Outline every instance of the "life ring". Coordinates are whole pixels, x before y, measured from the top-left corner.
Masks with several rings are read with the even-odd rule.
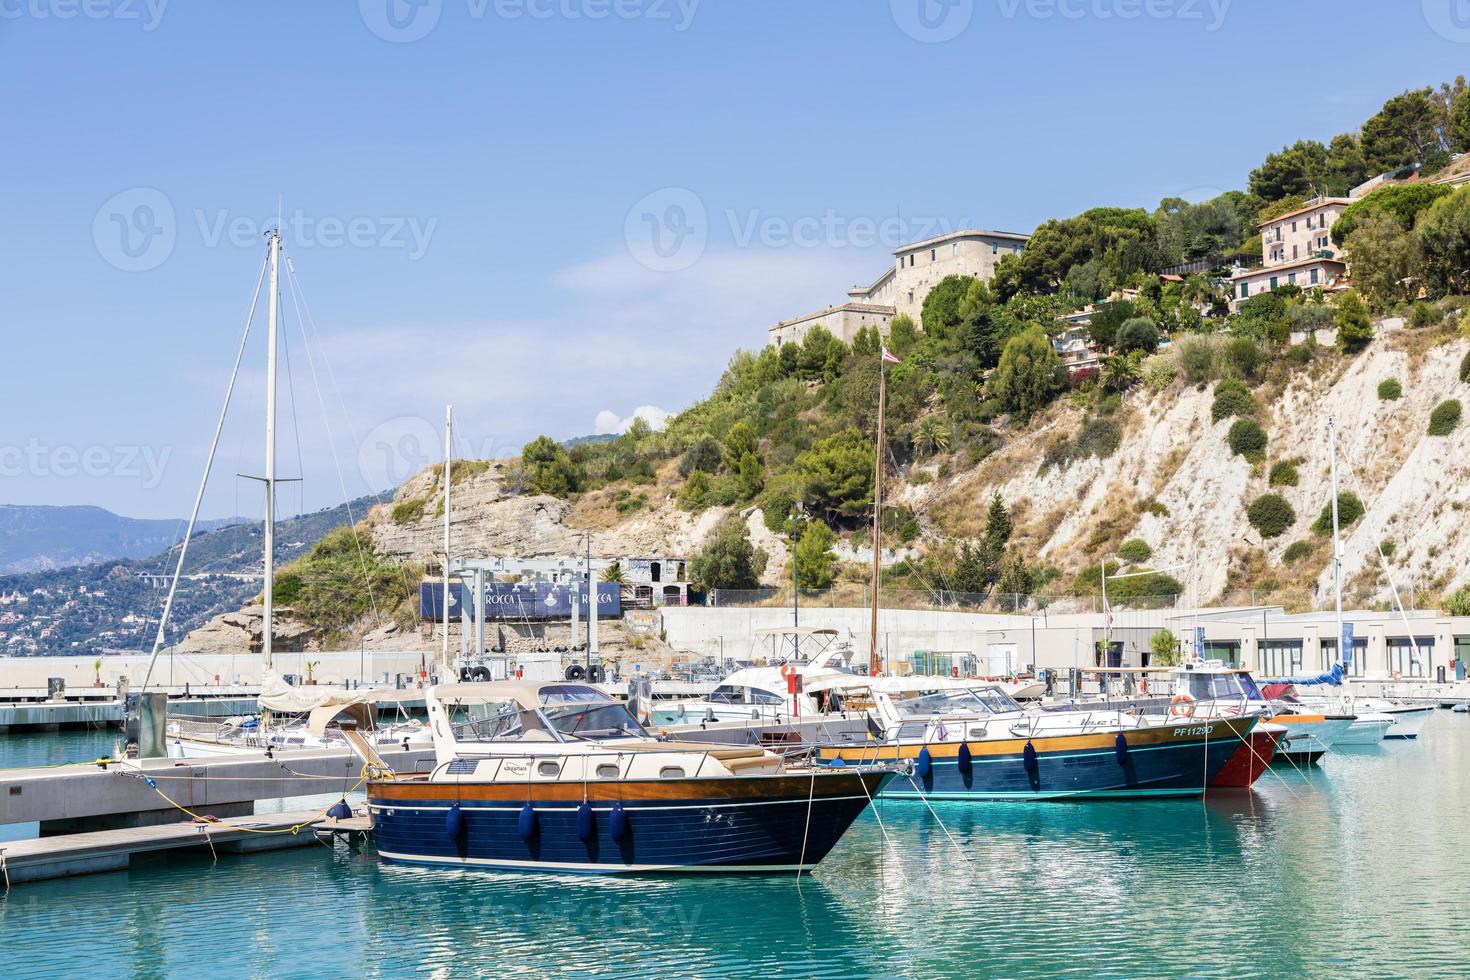
[[[779,669],[780,676],[784,678],[792,676],[797,672],[795,667],[789,663],[783,663]]]
[[[1392,680],[1396,682],[1401,681],[1402,677],[1401,672],[1396,670],[1392,674]]]
[[[1194,714],[1194,700],[1190,695],[1183,693],[1172,696],[1168,713],[1170,717],[1181,718],[1192,718]]]

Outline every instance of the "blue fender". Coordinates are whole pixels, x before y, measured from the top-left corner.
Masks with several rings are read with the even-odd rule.
[[[456,802],[447,810],[445,818],[445,835],[452,841],[458,842],[463,839],[466,832],[466,820],[460,804]]]
[[[1032,773],[1036,772],[1038,765],[1036,751],[1032,742],[1028,739],[1023,751],[1023,761],[1024,767],[1028,773]]]
[[[343,798],[335,804],[333,804],[327,812],[327,817],[340,820],[352,817],[352,809]]]
[[[585,801],[577,808],[577,835],[580,840],[585,843],[593,839],[596,834],[596,823],[593,811],[589,804]]]
[[[609,822],[609,833],[614,840],[621,841],[627,836],[629,829],[629,817],[621,802],[614,804],[610,813]]]
[[[967,742],[961,744],[957,754],[957,766],[960,773],[966,776],[970,775],[973,766],[972,759],[972,754]]]
[[[530,803],[526,803],[519,813],[518,824],[519,835],[523,841],[530,842],[536,835],[539,828],[539,821],[537,813]]]
[[[1127,765],[1129,747],[1125,736],[1122,732],[1118,732],[1115,737],[1115,754],[1118,765],[1123,766]]]
[[[916,772],[920,778],[926,778],[932,773],[932,758],[927,746],[921,748],[920,752],[917,759]]]

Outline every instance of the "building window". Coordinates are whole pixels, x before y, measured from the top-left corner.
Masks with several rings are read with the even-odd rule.
[[[952,256],[957,256],[958,252],[958,243],[952,243]]]
[[[1259,648],[1260,671],[1266,676],[1271,677],[1287,676],[1300,673],[1303,666],[1302,641],[1263,640]]]
[[[1319,283],[1319,270],[1314,268],[1315,269],[1310,270],[1310,284],[1315,285]]]
[[[997,255],[999,251],[999,247],[997,243],[992,243],[992,254]]]
[[[1288,275],[1288,284],[1293,285],[1296,283],[1297,274],[1293,272]]]
[[[931,262],[937,261],[937,248],[931,248]]]
[[[1278,277],[1272,276],[1269,281],[1269,289],[1273,291],[1277,288],[1278,284]]]
[[[1362,677],[1365,672],[1364,662],[1366,658],[1367,648],[1367,638],[1355,638],[1353,644],[1353,660],[1348,671],[1348,676],[1355,677]],[[1337,638],[1329,637],[1321,640],[1321,644],[1324,670],[1330,670],[1332,666],[1337,660]]]
[[[1430,676],[1433,645],[1433,637],[1417,637],[1414,641],[1418,648],[1418,661],[1414,659],[1414,648],[1407,637],[1387,638],[1388,668],[1391,674],[1396,673],[1402,677],[1416,677],[1421,678]]]
[[[911,305],[914,301],[914,293],[912,290],[907,293],[908,301]]]
[[[1241,282],[1239,288],[1239,298],[1243,299],[1249,296],[1249,282]]]
[[[911,254],[909,257],[909,263],[910,267],[914,267],[916,260],[916,256]]]
[[[1292,220],[1291,225],[1291,230],[1294,234],[1297,230],[1297,222]]]

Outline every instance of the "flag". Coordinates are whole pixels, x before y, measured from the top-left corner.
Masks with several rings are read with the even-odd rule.
[[[885,347],[882,347],[881,360],[887,363],[900,363],[900,359],[894,355]]]

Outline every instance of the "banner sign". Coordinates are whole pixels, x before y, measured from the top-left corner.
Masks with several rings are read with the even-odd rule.
[[[1340,661],[1345,665],[1349,666],[1353,663],[1354,647],[1354,624],[1350,622],[1342,622],[1342,633],[1339,641]]]
[[[1206,646],[1205,631],[1205,627],[1201,626],[1196,626],[1194,640],[1195,658],[1201,661],[1205,659]]]
[[[487,582],[485,586],[485,614],[487,620],[570,619],[572,612],[573,586],[543,582],[517,583]],[[443,582],[422,582],[420,588],[420,618],[438,621],[443,619]],[[599,618],[621,617],[621,592],[619,582],[598,582],[596,586]],[[473,588],[468,584],[455,582],[450,587],[449,613],[452,618],[459,618],[467,603],[473,604]],[[579,616],[586,617],[589,612],[589,597],[585,589],[580,594]],[[473,618],[472,607],[468,615]]]

